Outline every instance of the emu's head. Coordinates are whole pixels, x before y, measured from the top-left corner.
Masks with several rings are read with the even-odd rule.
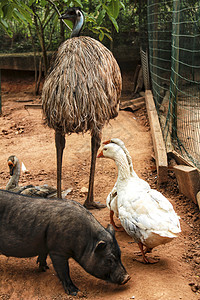
[[[65,19],[70,20],[73,24],[74,26],[77,21],[77,20],[81,18],[81,16],[83,16],[82,12],[80,7],[69,7],[71,8],[67,8],[64,14],[61,15],[59,19]]]
[[[64,14],[60,16],[60,19],[65,19],[70,20],[73,24],[73,30],[71,36],[72,37],[79,36],[81,30],[84,22],[84,17],[80,7],[70,7],[72,8],[67,8]]]

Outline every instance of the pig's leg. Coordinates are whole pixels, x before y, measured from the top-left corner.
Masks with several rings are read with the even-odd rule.
[[[54,268],[57,273],[58,276],[62,283],[66,293],[72,295],[76,296],[79,290],[78,289],[73,283],[70,277],[69,270],[68,260],[64,256],[60,256],[55,254],[50,254],[50,257],[52,261]]]
[[[40,254],[37,259],[37,263],[39,263],[39,270],[43,271],[44,273],[48,268],[49,270],[49,268],[46,262],[47,256],[47,254]]]

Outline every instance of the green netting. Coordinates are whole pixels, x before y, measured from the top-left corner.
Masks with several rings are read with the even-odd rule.
[[[200,1],[182,0],[161,1],[155,0],[149,0],[147,5],[148,25],[149,53],[149,57],[151,80],[153,93],[163,133],[167,148],[172,147],[179,152],[186,158],[187,158],[196,166],[200,169]]]

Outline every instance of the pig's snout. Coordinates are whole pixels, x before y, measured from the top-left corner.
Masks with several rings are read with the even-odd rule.
[[[123,285],[127,283],[131,278],[128,274],[126,274],[123,279],[123,281],[119,284]]]
[[[127,283],[130,279],[131,278],[125,270],[122,271],[124,272],[119,273],[118,271],[116,275],[116,273],[111,275],[111,282],[116,284],[123,285]]]

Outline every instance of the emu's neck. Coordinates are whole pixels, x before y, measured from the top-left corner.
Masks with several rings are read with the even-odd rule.
[[[79,36],[84,22],[84,18],[82,12],[81,14],[76,20],[74,24],[73,29],[71,35],[71,37],[77,37]]]
[[[6,190],[11,190],[18,186],[19,179],[20,175],[20,165],[19,161],[18,161],[13,172],[13,174],[9,180],[8,184],[6,186]]]

